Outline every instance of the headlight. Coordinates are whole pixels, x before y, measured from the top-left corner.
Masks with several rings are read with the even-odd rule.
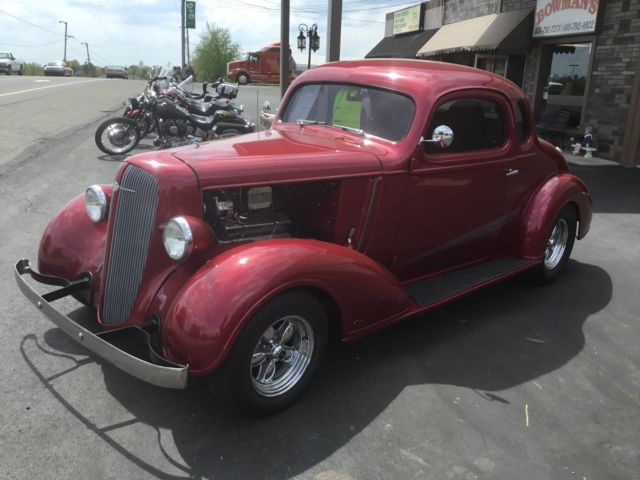
[[[85,190],[85,205],[87,213],[91,220],[96,223],[101,221],[105,218],[107,210],[107,201],[105,193],[99,185],[92,185]]]
[[[191,253],[193,242],[193,235],[189,224],[185,218],[181,217],[174,217],[169,220],[164,227],[163,236],[163,243],[166,251],[170,258],[174,260],[180,260],[187,257]]]

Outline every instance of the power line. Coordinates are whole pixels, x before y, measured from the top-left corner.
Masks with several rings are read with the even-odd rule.
[[[60,40],[55,42],[40,44],[27,45],[25,44],[12,44],[8,43],[0,42],[0,45],[6,46],[19,47],[27,47],[25,48],[33,47],[37,47],[48,46],[62,43],[63,41]]]
[[[64,36],[64,34],[52,31],[44,27],[35,24],[23,19],[9,13],[5,11],[0,9],[0,13],[2,13],[15,19],[29,25],[55,35]]]

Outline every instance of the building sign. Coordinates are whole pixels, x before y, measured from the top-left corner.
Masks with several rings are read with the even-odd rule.
[[[186,17],[186,28],[192,29],[196,29],[196,1],[185,1]]]
[[[393,35],[411,32],[420,30],[421,10],[422,5],[420,4],[394,12],[393,27]]]
[[[595,31],[599,4],[599,0],[537,0],[537,4],[535,14],[533,37],[547,37],[591,33]]]

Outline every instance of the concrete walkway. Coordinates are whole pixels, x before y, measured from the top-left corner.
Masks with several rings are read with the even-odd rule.
[[[593,158],[587,159],[582,156],[571,154],[572,153],[563,152],[563,154],[568,163],[573,165],[588,166],[620,166],[620,164],[616,162],[600,158],[594,156]]]

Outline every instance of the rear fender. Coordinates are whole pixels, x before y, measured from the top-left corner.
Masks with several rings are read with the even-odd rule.
[[[538,190],[528,205],[518,229],[516,244],[520,250],[515,254],[520,257],[535,260],[541,260],[546,246],[546,242],[557,216],[565,205],[571,204],[575,206],[579,224],[576,238],[581,239],[586,235],[590,227],[592,215],[592,206],[590,193],[584,183],[576,177],[568,173],[561,173],[550,178]]]
[[[89,217],[85,208],[84,193],[71,200],[50,222],[44,232],[40,243],[38,257],[38,268],[41,273],[71,280],[77,279],[82,273],[89,272],[94,279],[98,278],[97,273],[103,265],[104,251],[108,225],[106,220],[95,224]],[[112,185],[100,185],[106,196],[108,205],[112,189]],[[92,288],[95,289],[95,282],[92,282]]]
[[[218,367],[226,357],[243,327],[255,312],[269,300],[288,289],[310,287],[322,290],[334,300],[340,312],[342,333],[345,337],[352,332],[407,311],[410,303],[394,276],[373,260],[351,249],[320,241],[299,239],[280,239],[247,244],[222,253],[200,268],[180,290],[173,301],[162,324],[163,347],[169,358],[181,360],[189,364],[191,375],[204,375]]]

